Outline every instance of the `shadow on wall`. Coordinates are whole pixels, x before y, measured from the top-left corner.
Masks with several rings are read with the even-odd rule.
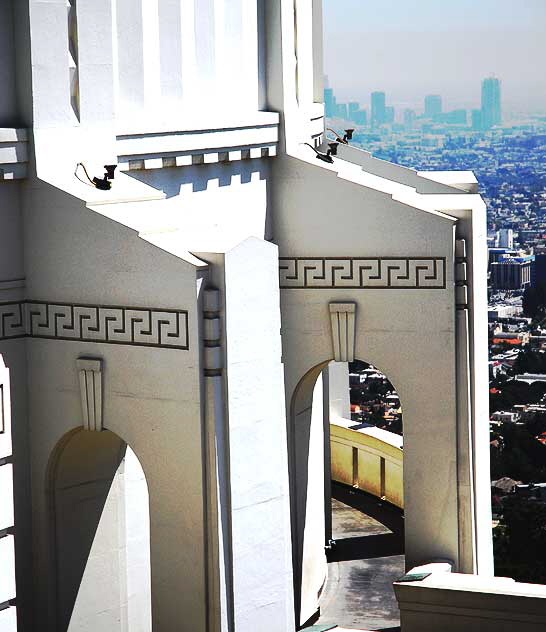
[[[323,414],[322,370],[328,365],[329,360],[310,370],[299,382],[292,397],[290,413],[289,440],[289,462],[293,556],[294,590],[295,606],[300,625],[306,622],[314,613],[314,606],[305,603],[306,566],[304,557],[306,524],[311,513],[315,519],[320,515],[324,518],[324,488],[324,465],[324,437],[318,447],[321,452],[318,462],[323,470],[318,477],[319,497],[322,497],[322,503],[317,503],[317,497],[308,502],[309,484],[314,483],[313,487],[317,488],[317,477],[312,476],[317,472],[309,471],[315,465],[312,452],[312,434],[317,435],[323,432],[324,423],[322,418]],[[324,546],[326,535],[320,520],[313,520],[319,524],[314,536],[316,550],[322,549],[325,564]],[[315,567],[316,557],[314,553],[309,556],[311,566]],[[315,575],[317,569],[313,568],[310,574]],[[315,391],[318,382],[319,390]],[[316,583],[314,578],[310,583]],[[322,579],[318,582],[322,585]]]
[[[110,431],[97,432],[78,430],[64,437],[54,456],[50,474],[51,541],[55,552],[50,576],[54,577],[55,629],[59,631],[107,629],[113,631],[127,628],[151,632],[151,601],[149,547],[149,508],[147,487],[143,471],[135,455],[119,437]],[[132,627],[131,622],[139,624],[137,628]]]
[[[382,525],[390,532],[386,533],[365,533],[361,536],[354,536],[342,538],[336,537],[336,544],[327,554],[328,562],[334,562],[370,559],[395,556],[404,554],[404,522],[403,511],[393,505],[365,492],[334,482],[332,486],[332,497]]]
[[[246,184],[262,180],[267,180],[269,175],[269,166],[267,162],[261,159],[252,159],[242,161],[195,165],[179,167],[144,170],[135,170],[126,172],[128,175],[161,191],[169,198],[184,194],[185,189],[194,192],[205,191],[211,188],[222,187],[227,187],[239,184]]]
[[[2,0],[0,3],[0,84],[2,88],[0,91],[0,127],[16,127],[20,125],[16,96],[15,81],[15,53],[13,33],[13,11],[12,0]]]

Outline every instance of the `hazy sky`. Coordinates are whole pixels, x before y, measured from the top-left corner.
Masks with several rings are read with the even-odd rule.
[[[324,41],[325,69],[338,101],[357,100],[369,109],[369,96],[372,91],[381,90],[387,92],[387,103],[402,107],[422,107],[424,94],[442,94],[445,109],[479,107],[482,78],[493,74],[502,80],[503,110],[546,111],[546,0],[324,0]]]

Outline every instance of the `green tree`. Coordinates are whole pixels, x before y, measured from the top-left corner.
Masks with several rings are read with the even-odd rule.
[[[524,315],[534,319],[543,318],[546,312],[546,286],[541,285],[537,287],[527,287],[524,291],[522,307]]]
[[[514,374],[529,373],[546,373],[546,354],[540,352],[535,350],[527,349],[519,354],[514,364]]]
[[[503,517],[501,525],[494,530],[495,575],[508,576],[520,581],[535,583],[546,583],[546,505],[517,495],[512,495],[505,499],[503,505]]]

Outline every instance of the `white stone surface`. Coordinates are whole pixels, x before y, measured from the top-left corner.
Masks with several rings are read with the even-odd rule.
[[[258,620],[260,629],[268,632],[293,629],[291,545],[288,529],[289,513],[288,479],[282,382],[279,299],[276,284],[278,269],[278,251],[276,247],[255,238],[251,238],[225,254],[225,303],[226,361],[230,449],[234,610],[235,628],[241,632],[254,632]],[[270,472],[277,472],[275,477],[270,477]]]
[[[316,472],[323,472],[325,467],[324,446],[324,438],[323,381],[320,376],[316,382],[313,392],[313,396],[308,443],[309,447],[306,462],[302,463],[302,468],[307,470],[308,483],[307,490],[307,500],[305,510],[305,522],[303,532],[303,565],[301,582],[303,586],[300,610],[300,624],[306,622],[316,613],[317,607],[314,591],[316,586],[322,587],[326,581],[328,571],[325,550],[325,512],[324,477],[317,476]],[[305,423],[301,423],[301,432],[305,434],[308,430]]]
[[[0,611],[0,632],[17,632],[17,612],[15,607],[10,607]]]
[[[0,604],[15,598],[16,594],[15,579],[14,537],[13,535],[7,535],[0,538]]]
[[[10,462],[0,466],[0,497],[2,501],[0,505],[0,531],[14,526],[13,488],[13,466]]]
[[[401,612],[401,625],[403,630],[410,632],[431,632],[441,629],[450,632],[457,632],[462,629],[472,632],[508,632],[515,629],[532,632],[543,630],[546,623],[545,609],[546,587],[542,585],[519,583],[509,578],[468,575],[438,571],[430,568],[435,565],[423,566],[423,571],[432,570],[432,574],[421,581],[393,584]]]
[[[0,459],[7,459],[12,456],[13,451],[12,444],[11,419],[11,409],[10,382],[9,371],[5,365],[5,361],[0,353]],[[12,500],[9,504],[12,505]]]
[[[326,369],[328,373],[329,395],[329,400],[330,406],[329,413],[331,421],[335,421],[339,418],[350,419],[350,399],[349,376],[349,365],[345,362],[331,362]]]

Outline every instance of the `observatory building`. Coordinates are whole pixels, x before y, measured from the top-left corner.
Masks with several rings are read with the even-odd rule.
[[[355,468],[347,481],[404,508],[406,581],[395,584],[403,630],[509,630],[501,622],[510,618],[519,631],[544,629],[544,595],[518,583],[493,578],[489,473],[485,207],[471,172],[418,172],[375,159],[324,130],[321,0],[1,0],[0,5],[0,625],[1,632],[292,632],[316,618],[327,573],[330,462]],[[403,455],[377,441],[367,452],[343,438],[330,458],[327,418],[339,384],[331,376],[356,358],[381,369],[396,387],[404,413]],[[431,575],[411,582],[411,569],[425,565]]]

